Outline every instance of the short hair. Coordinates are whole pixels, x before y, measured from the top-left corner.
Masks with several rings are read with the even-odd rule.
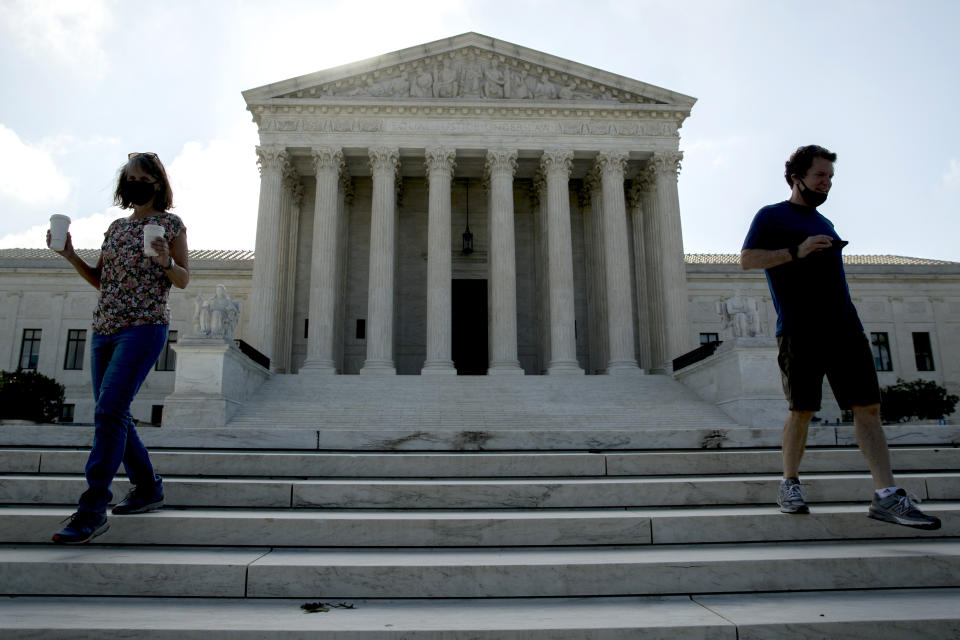
[[[128,209],[132,207],[132,203],[126,198],[122,188],[127,178],[127,173],[130,168],[135,167],[154,178],[160,185],[153,200],[155,209],[159,211],[166,211],[174,207],[172,191],[164,166],[156,155],[151,153],[132,154],[127,163],[120,168],[113,203],[123,209]]]
[[[823,147],[816,145],[808,145],[797,148],[785,164],[785,178],[788,185],[792,188],[793,184],[791,176],[796,175],[802,178],[806,175],[812,165],[814,158],[822,158],[831,162],[836,162],[837,158],[837,154],[830,151]]]

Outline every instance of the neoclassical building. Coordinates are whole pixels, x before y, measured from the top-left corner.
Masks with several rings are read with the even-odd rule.
[[[491,375],[621,373],[664,370],[672,358],[690,349],[677,181],[681,158],[678,130],[695,102],[693,98],[478,34],[471,33],[247,91],[243,95],[259,128],[260,200],[248,341],[270,358],[274,371],[286,372],[448,375],[466,371]],[[306,334],[306,350],[290,339]]]
[[[243,305],[236,336],[266,356],[275,375],[557,375],[671,374],[673,359],[704,343],[725,339],[732,326],[722,313],[735,299],[751,303],[751,331],[770,338],[776,318],[762,271],[742,272],[734,255],[684,255],[677,190],[681,156],[678,131],[695,102],[693,98],[478,34],[471,33],[246,91],[243,95],[259,129],[260,196],[255,252],[191,252],[193,276],[189,289],[171,291],[172,342],[192,333],[198,294],[209,298],[220,283]],[[924,377],[960,393],[960,263],[888,256],[846,256],[849,286],[873,346],[882,385]],[[0,250],[0,369],[35,368],[67,385],[68,421],[92,421],[87,336],[97,295],[63,260],[48,250]],[[175,352],[168,348],[134,403],[135,418],[156,422],[166,397],[174,390]],[[94,262],[95,249],[82,254]]]

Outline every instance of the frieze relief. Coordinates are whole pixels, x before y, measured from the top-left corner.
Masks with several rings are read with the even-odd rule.
[[[611,122],[581,120],[573,121],[561,121],[541,120],[519,121],[468,119],[390,119],[368,118],[321,118],[276,119],[264,118],[261,123],[260,131],[328,133],[405,133],[452,134],[492,133],[534,135],[560,135],[594,137],[678,137],[676,121]]]
[[[600,101],[622,103],[665,104],[658,100],[608,86],[542,66],[475,48],[470,47],[456,51],[436,55],[278,96],[283,98],[342,97],[460,99],[475,100]]]

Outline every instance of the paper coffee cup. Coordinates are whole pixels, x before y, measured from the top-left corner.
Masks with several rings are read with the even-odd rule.
[[[162,226],[153,224],[148,224],[143,226],[143,234],[144,242],[143,247],[145,256],[158,256],[157,252],[151,246],[153,240],[159,237],[163,237],[165,229]]]
[[[59,214],[54,214],[50,216],[50,231],[51,237],[50,244],[50,248],[56,251],[60,251],[64,250],[71,220],[68,216]]]

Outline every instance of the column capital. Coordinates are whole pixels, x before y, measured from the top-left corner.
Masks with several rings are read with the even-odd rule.
[[[372,174],[393,174],[397,172],[399,168],[399,152],[398,148],[378,147],[368,149],[369,163]]]
[[[289,161],[289,155],[284,147],[278,146],[256,146],[258,170],[262,176],[264,169],[281,172],[284,164]]]
[[[299,181],[295,181],[290,185],[291,193],[291,201],[293,206],[299,208],[302,204],[304,192],[303,185]]]
[[[456,165],[456,150],[451,148],[439,146],[440,147],[428,147],[425,151],[425,166],[428,176],[435,172],[443,172],[452,175]]]
[[[516,149],[498,148],[487,150],[485,165],[485,172],[488,177],[496,174],[513,176],[516,170],[518,153]]]
[[[584,183],[584,190],[589,194],[600,191],[602,188],[601,174],[598,167],[594,165],[586,174],[583,181]]]
[[[315,171],[318,175],[324,172],[330,171],[337,172],[341,171],[345,165],[342,150],[338,147],[313,147],[311,151],[313,167]]]
[[[649,164],[653,169],[658,177],[671,177],[675,180],[678,176],[681,168],[682,152],[673,152],[655,153]]]
[[[562,174],[563,177],[568,177],[572,166],[573,154],[572,150],[566,149],[548,149],[543,152],[541,159],[541,168],[545,174]]]
[[[610,152],[602,152],[597,155],[596,162],[596,167],[601,175],[613,175],[622,181],[628,158],[628,154],[618,151],[612,151]]]

